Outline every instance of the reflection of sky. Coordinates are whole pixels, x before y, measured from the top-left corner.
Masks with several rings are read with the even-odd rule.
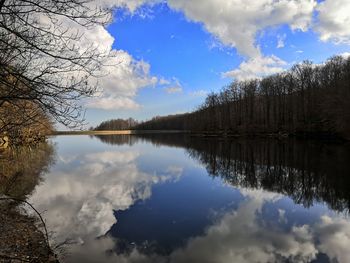
[[[79,245],[72,246],[69,261],[76,262],[282,262],[287,259],[293,262],[309,262],[316,259],[331,259],[336,258],[340,262],[350,262],[350,222],[342,215],[333,213],[320,203],[308,209],[294,204],[292,200],[282,195],[260,190],[236,189],[208,176],[205,170],[193,160],[189,159],[183,148],[155,147],[147,143],[139,143],[132,146],[116,146],[104,144],[96,139],[69,136],[52,139],[57,143],[58,161],[35,191],[30,200],[44,214],[49,230],[54,232],[57,243],[68,238],[79,241]],[[128,248],[128,253],[114,253],[122,249],[121,243]]]

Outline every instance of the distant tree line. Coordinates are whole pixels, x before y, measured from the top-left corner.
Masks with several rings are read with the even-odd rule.
[[[137,121],[131,118],[127,119],[114,119],[106,121],[105,121],[100,124],[95,128],[92,129],[97,131],[104,130],[129,130],[136,126],[138,123]]]
[[[291,69],[285,72],[265,77],[261,79],[255,79],[244,81],[235,81],[217,93],[212,93],[207,96],[204,103],[195,111],[191,113],[152,118],[154,119],[139,124],[135,129],[160,129],[187,130],[195,132],[217,132],[241,134],[274,133],[297,134],[312,134],[339,135],[350,139],[350,58],[346,59],[340,56],[334,56],[321,65],[316,65],[309,61],[294,65]]]

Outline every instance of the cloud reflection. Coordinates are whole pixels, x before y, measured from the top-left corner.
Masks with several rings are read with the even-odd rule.
[[[44,183],[37,187],[35,192],[30,200],[40,211],[47,210],[44,215],[50,230],[54,232],[57,239],[61,241],[67,238],[78,240],[83,243],[89,238],[95,238],[105,234],[116,221],[113,210],[126,210],[137,201],[148,199],[151,195],[151,191],[152,185],[170,180],[177,180],[181,174],[181,170],[169,167],[163,173],[153,174],[142,172],[138,169],[136,161],[140,154],[137,150],[129,149],[114,151],[106,151],[77,155],[73,158],[68,159],[60,156],[59,160],[65,160],[60,168],[60,163],[51,173],[46,176]]]
[[[245,198],[237,210],[226,213],[213,225],[208,227],[204,235],[190,239],[185,247],[177,250],[168,256],[162,256],[153,254],[149,255],[143,254],[135,248],[129,254],[116,254],[113,250],[116,240],[106,237],[82,246],[74,248],[74,255],[71,262],[79,260],[86,262],[169,262],[174,263],[189,262],[208,263],[216,262],[220,263],[233,262],[243,263],[248,262],[310,262],[317,259],[320,253],[327,254],[330,260],[337,262],[350,262],[350,254],[348,248],[350,244],[350,222],[341,215],[323,215],[313,224],[294,224],[286,228],[282,227],[288,219],[288,214],[277,208],[277,203],[284,196],[260,190],[241,190]],[[276,219],[267,219],[263,217],[262,212],[263,207],[268,204],[275,205],[278,212]],[[273,224],[269,224],[268,220],[276,220]]]

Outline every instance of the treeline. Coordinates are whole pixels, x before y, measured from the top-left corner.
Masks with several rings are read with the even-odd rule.
[[[100,131],[101,130],[129,130],[136,126],[138,123],[137,121],[131,118],[127,119],[114,119],[106,121],[103,122],[93,129],[94,130]]]
[[[255,79],[244,81],[236,81],[224,88],[219,93],[212,93],[207,96],[204,103],[195,111],[191,113],[154,118],[149,121],[137,125],[135,129],[161,129],[186,130],[196,132],[206,132],[244,134],[274,133],[285,134],[304,134],[335,135],[350,138],[350,58],[345,59],[339,55],[331,58],[321,65],[316,65],[309,61],[294,65],[291,69],[285,72],[265,77],[261,79]]]

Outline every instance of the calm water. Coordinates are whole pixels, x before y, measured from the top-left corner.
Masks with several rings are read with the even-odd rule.
[[[55,244],[65,243],[62,262],[350,262],[350,219],[348,215],[350,204],[350,146],[312,142],[267,140],[236,140],[198,139],[177,135],[141,136],[107,136],[99,137],[77,136],[64,136],[51,139],[51,144],[24,153],[21,163],[28,177],[21,184],[1,190],[8,194],[27,197],[43,215]]]

